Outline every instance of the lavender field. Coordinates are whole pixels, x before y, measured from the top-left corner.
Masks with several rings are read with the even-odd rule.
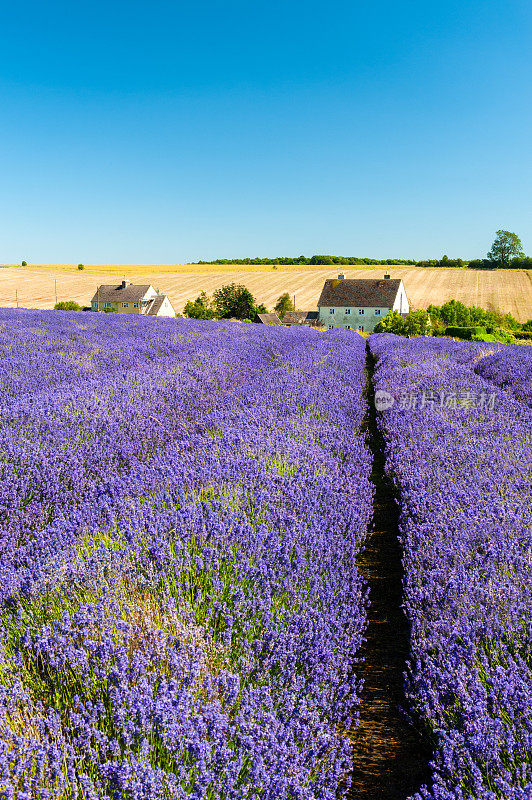
[[[358,672],[372,590],[361,577],[356,563],[371,532],[376,481],[387,476],[394,484],[400,515],[398,535],[403,549],[403,600],[410,632],[404,709],[432,752],[431,779],[410,797],[427,800],[524,800],[532,797],[532,412],[529,406],[532,348],[373,335],[368,342],[349,331],[318,332],[256,325],[107,315],[3,310],[0,314],[0,799],[225,800],[319,800],[348,797],[358,715],[366,701]],[[390,400],[375,416],[384,445],[386,475],[376,475],[375,443],[368,432],[368,400],[375,389]]]
[[[379,417],[386,444],[386,468],[396,484],[401,508],[401,539],[404,550],[405,602],[412,629],[408,695],[413,713],[426,725],[434,746],[433,788],[421,790],[419,797],[446,800],[468,798],[524,800],[532,795],[532,418],[523,389],[532,376],[532,348],[504,347],[493,353],[482,352],[483,346],[430,339],[406,340],[383,334],[371,336],[370,347],[376,360],[375,387],[391,394],[396,402]]]
[[[348,730],[356,716],[359,687],[353,668],[365,624],[365,591],[354,564],[371,516],[370,455],[362,435],[364,342],[342,332],[330,336],[220,323],[186,323],[47,312],[3,312],[0,318],[1,454],[1,498],[0,797],[5,798],[333,798],[350,769]]]

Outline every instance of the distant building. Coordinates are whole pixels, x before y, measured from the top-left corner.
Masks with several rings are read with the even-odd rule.
[[[91,305],[92,311],[104,311],[113,307],[118,313],[156,316],[165,317],[175,317],[175,311],[168,297],[157,292],[152,285],[135,285],[124,280],[120,285],[100,285],[92,299]]]
[[[313,327],[319,324],[319,315],[317,311],[287,311],[283,317],[282,324],[286,326],[299,326],[303,325],[309,327],[309,326]]]
[[[337,279],[326,280],[318,302],[319,319],[323,326],[330,328],[344,328],[368,332],[372,332],[379,321],[391,311],[396,310],[403,315],[409,312],[409,303],[402,279],[392,279],[388,273],[381,279],[346,279],[341,273]]]
[[[281,321],[276,313],[267,313],[263,314],[257,314],[257,317],[256,321],[260,324],[281,325]]]

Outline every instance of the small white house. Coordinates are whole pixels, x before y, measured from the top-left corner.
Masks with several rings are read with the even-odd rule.
[[[344,328],[368,332],[372,332],[379,321],[391,311],[396,310],[403,315],[409,313],[409,303],[402,279],[392,279],[388,273],[381,279],[346,279],[341,273],[337,279],[326,280],[318,302],[318,311],[320,323],[329,328]]]
[[[100,285],[92,299],[91,306],[93,311],[103,311],[114,308],[116,312],[124,314],[140,314],[154,316],[175,317],[175,311],[168,297],[157,292],[152,285],[134,285],[124,280],[120,285]]]

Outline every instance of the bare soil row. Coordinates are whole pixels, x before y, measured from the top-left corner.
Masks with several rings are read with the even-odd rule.
[[[402,584],[403,572],[399,539],[399,510],[392,484],[384,471],[384,445],[377,423],[372,382],[373,362],[369,354],[368,415],[367,426],[373,457],[372,479],[375,487],[374,514],[370,534],[357,566],[369,586],[370,598],[366,642],[360,654],[364,661],[355,667],[364,684],[361,701],[359,724],[353,732],[354,753],[350,800],[405,800],[430,779],[429,761],[431,755],[429,745],[409,722],[405,713],[406,703],[403,688],[405,670],[410,648],[410,628],[402,607],[403,589]]]

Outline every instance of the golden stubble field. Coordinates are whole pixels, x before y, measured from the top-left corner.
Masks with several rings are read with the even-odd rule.
[[[26,267],[0,267],[0,306],[15,307],[17,292],[19,306],[29,308],[52,308],[56,300],[75,300],[82,305],[88,305],[99,284],[117,284],[124,278],[134,283],[149,283],[169,296],[176,310],[181,311],[187,300],[196,298],[203,289],[210,295],[214,290],[227,283],[242,283],[251,291],[257,300],[272,308],[280,294],[286,291],[295,296],[297,309],[315,309],[325,279],[335,277],[341,268],[297,265],[273,267],[258,265],[86,265],[84,271],[78,271],[76,265],[31,265]],[[371,278],[382,277],[387,268],[393,278],[403,278],[412,307],[418,309],[454,298],[468,304],[512,313],[519,321],[532,319],[532,270],[480,271],[461,269],[371,266],[342,269],[347,278]]]

